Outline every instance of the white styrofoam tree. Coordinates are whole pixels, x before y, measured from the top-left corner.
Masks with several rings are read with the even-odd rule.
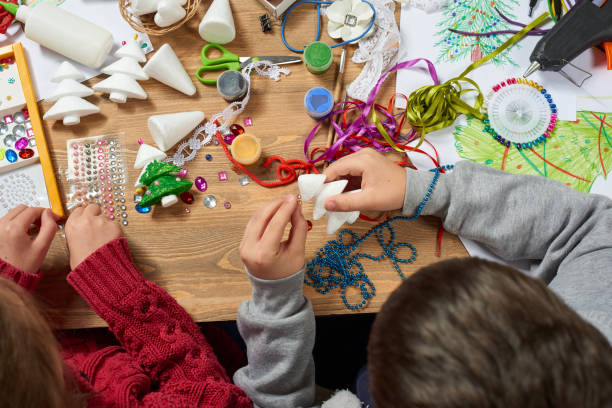
[[[129,41],[113,55],[120,59],[103,68],[101,72],[111,76],[93,86],[94,90],[109,94],[109,99],[116,103],[125,103],[128,98],[143,99],[147,99],[147,94],[137,82],[139,80],[145,80],[150,78],[138,63],[146,61],[145,54],[135,41]]]
[[[96,113],[101,109],[82,98],[92,95],[94,90],[78,82],[86,77],[69,62],[64,61],[60,66],[52,78],[52,82],[60,83],[51,95],[45,101],[57,102],[42,116],[46,120],[58,120],[62,119],[64,125],[75,125],[80,123],[80,117]]]

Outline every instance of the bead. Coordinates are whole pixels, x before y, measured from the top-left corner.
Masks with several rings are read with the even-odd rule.
[[[12,131],[13,135],[17,137],[17,138],[22,137],[26,135],[26,130],[24,126],[22,125],[17,125],[13,127]]]
[[[312,221],[308,220],[307,221],[307,231],[310,231],[312,229],[313,225]]]
[[[109,214],[108,217],[110,220],[114,220],[115,218],[114,214]]]
[[[145,188],[141,187],[140,187],[135,190],[135,192],[136,194],[141,195],[145,193]]]
[[[6,159],[11,163],[15,163],[16,162],[18,158],[17,154],[14,150],[10,149],[8,149],[5,154]]]
[[[187,215],[188,214],[191,212],[189,208],[185,208],[184,211]]]
[[[157,186],[161,185],[160,184],[160,183],[157,179],[155,182],[154,180],[154,185]]]
[[[223,138],[224,142],[229,145],[231,145],[236,137],[233,133],[229,132],[223,136]]]
[[[148,213],[151,211],[151,207],[142,207],[138,204],[136,204],[135,208],[137,212],[143,214]]]
[[[245,131],[243,127],[237,124],[232,124],[229,129],[231,133],[235,136],[238,136],[244,133],[245,133]]]
[[[231,207],[231,203],[228,201],[227,200],[224,204],[224,206],[226,209],[230,209]]]
[[[126,219],[122,220],[122,224],[123,226],[127,226],[128,224],[128,220],[124,220]]]
[[[15,123],[24,123],[25,121],[25,119],[23,113],[20,111],[13,113],[13,119]]]
[[[181,200],[187,204],[192,204],[194,201],[194,197],[192,193],[188,191],[186,191],[181,194],[180,195]]]
[[[239,178],[239,182],[241,186],[245,186],[249,184],[250,182],[250,178],[248,176],[244,176]]]
[[[249,126],[253,126],[253,119],[251,117],[247,117],[243,119],[244,126],[249,127]]]
[[[17,139],[14,135],[11,134],[4,137],[3,142],[6,147],[14,147],[14,145]]]
[[[207,190],[207,184],[206,180],[202,177],[199,177],[198,175],[194,181],[195,186],[199,191],[203,192]]]
[[[5,115],[3,119],[6,124],[8,124],[13,123],[13,119],[11,115]]]
[[[220,171],[222,172],[218,172],[218,180],[221,181],[226,181],[228,179],[227,172],[225,171]]]
[[[204,206],[210,209],[216,207],[217,202],[216,198],[212,195],[207,195],[203,200],[203,202]]]
[[[206,158],[207,161],[211,161],[212,159],[212,155],[210,154],[206,154],[205,158]]]

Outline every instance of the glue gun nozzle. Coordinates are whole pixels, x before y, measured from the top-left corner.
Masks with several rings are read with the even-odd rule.
[[[540,63],[538,61],[534,61],[529,67],[523,75],[524,78],[526,78],[532,74],[536,71],[540,69],[541,67]]]

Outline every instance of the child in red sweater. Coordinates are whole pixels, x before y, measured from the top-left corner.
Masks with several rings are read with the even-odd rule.
[[[162,289],[142,276],[132,262],[126,239],[122,237],[121,227],[103,216],[97,204],[76,209],[68,219],[65,230],[72,270],[66,279],[105,321],[116,338],[89,335],[63,338],[60,346],[29,293],[35,288],[40,278],[39,269],[55,235],[57,218],[50,210],[19,205],[0,220],[0,374],[0,407],[150,407],[252,407],[251,403],[243,391],[232,383],[203,334],[183,308]],[[37,236],[30,233],[32,224],[40,226]]]

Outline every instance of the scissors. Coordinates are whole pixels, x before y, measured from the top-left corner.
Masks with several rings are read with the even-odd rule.
[[[245,66],[253,61],[262,60],[269,61],[275,64],[280,65],[299,63],[302,61],[300,57],[286,56],[270,56],[248,57],[241,57],[229,51],[220,45],[215,43],[209,43],[203,47],[201,54],[201,60],[202,66],[196,71],[196,78],[201,82],[208,85],[215,85],[217,82],[217,78],[213,79],[208,79],[202,76],[203,73],[211,71],[217,71],[230,70],[239,71]],[[214,59],[207,58],[207,52],[214,48],[221,52],[221,57]]]

